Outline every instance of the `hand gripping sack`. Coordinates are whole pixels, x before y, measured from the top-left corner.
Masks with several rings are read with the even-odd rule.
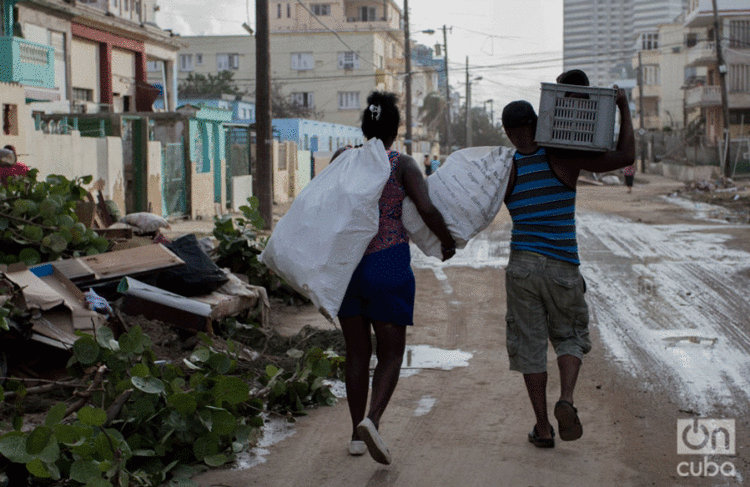
[[[379,200],[390,175],[390,163],[382,141],[373,138],[360,148],[346,150],[308,184],[296,198],[291,207],[275,227],[260,260],[300,293],[311,299],[320,312],[331,321],[337,314],[352,275],[379,226]]]
[[[474,147],[458,151],[450,155],[439,169],[427,178],[428,191],[432,202],[442,215],[459,248],[464,248],[468,241],[489,225],[501,209],[512,168],[514,150],[506,147]],[[407,197],[404,202],[402,220],[412,242],[428,256],[441,257],[441,243],[420,217],[413,202]]]

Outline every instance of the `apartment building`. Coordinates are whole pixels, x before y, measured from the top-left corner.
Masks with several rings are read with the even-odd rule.
[[[685,94],[686,88],[706,81],[706,68],[701,66],[689,66],[689,52],[694,43],[698,33],[684,24],[685,15],[676,19],[680,22],[660,25],[655,32],[640,34],[638,41],[639,52],[632,58],[632,69],[637,74],[640,63],[643,101],[641,106],[640,89],[632,90],[632,99],[636,109],[634,113],[634,124],[640,127],[640,117],[643,116],[643,128],[651,130],[668,128],[674,130],[682,129],[699,115],[695,112],[687,108]]]
[[[654,39],[658,25],[672,22],[687,8],[687,0],[564,0],[563,21],[563,64],[565,70],[577,68],[586,71],[593,86],[609,86],[617,80],[634,78],[631,61],[638,48],[636,42],[643,33]]]
[[[164,78],[173,80],[167,85],[167,99],[176,102],[174,66],[180,44],[170,33],[158,28],[154,22],[157,0],[3,0],[3,25],[0,40],[0,58],[8,69],[0,69],[0,81],[15,82],[25,86],[27,100],[41,102],[33,105],[34,110],[49,112],[125,112],[148,111],[153,100],[158,94],[147,82],[147,62],[158,61],[165,67]]]
[[[689,42],[687,65],[688,69],[705,69],[706,73],[703,79],[699,79],[685,91],[685,101],[687,109],[698,113],[706,119],[706,137],[710,143],[718,143],[723,137],[723,111],[721,99],[720,78],[715,41],[717,37],[714,27],[712,0],[691,0],[685,23],[691,30]],[[745,0],[717,0],[719,23],[718,37],[721,41],[725,64],[729,114],[730,132],[733,138],[750,135],[750,4]]]
[[[402,12],[394,1],[337,0],[325,3],[310,1],[270,2],[270,19],[271,79],[275,93],[313,111],[324,122],[353,126],[359,126],[367,95],[377,89],[403,93],[404,79]],[[250,35],[233,36],[187,36],[179,38],[187,45],[178,54],[178,77],[181,84],[191,75],[214,75],[227,70],[242,94],[255,95],[255,38]]]

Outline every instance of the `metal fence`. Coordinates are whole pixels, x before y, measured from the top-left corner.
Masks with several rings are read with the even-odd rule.
[[[184,147],[182,143],[168,143],[162,149],[162,189],[163,211],[166,216],[181,216],[187,214],[187,201],[184,156]]]
[[[250,157],[250,149],[248,143],[248,130],[244,127],[229,127],[226,132],[226,142],[225,146],[226,154],[226,199],[228,208],[233,207],[233,201],[232,178],[235,176],[249,175],[253,173]]]

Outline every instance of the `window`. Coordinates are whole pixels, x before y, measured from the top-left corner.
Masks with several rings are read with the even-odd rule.
[[[692,32],[694,33],[689,33],[685,34],[685,46],[689,48],[693,47],[697,44],[698,40],[698,38],[697,33]]]
[[[731,20],[729,23],[729,41],[730,47],[746,49],[750,49],[750,20]]]
[[[19,133],[18,128],[18,109],[16,104],[2,104],[2,133],[5,135],[10,135],[17,136]]]
[[[376,7],[369,7],[365,6],[359,8],[359,15],[361,21],[372,21],[376,20]]]
[[[340,110],[355,109],[360,109],[360,92],[338,92],[338,107]]]
[[[291,70],[309,70],[314,68],[314,61],[312,52],[295,52],[291,54]]]
[[[658,49],[658,33],[647,33],[642,35],[642,47],[641,45],[642,50],[654,50]]]
[[[239,70],[239,54],[233,53],[221,53],[217,55],[217,71],[235,70]]]
[[[74,87],[72,90],[72,96],[74,100],[82,101],[86,101],[93,102],[93,90],[89,89],[82,88],[78,88]]]
[[[750,92],[750,65],[746,64],[738,65],[740,64],[730,64],[728,74],[728,90],[731,92],[740,93],[744,92],[745,93]],[[750,124],[750,119],[748,121]]]
[[[359,58],[357,53],[352,51],[346,52],[340,52],[338,55],[338,69],[359,69],[360,65]]]
[[[148,61],[147,64],[147,68],[149,72],[155,72],[160,71],[160,61]]]
[[[196,66],[202,66],[203,64],[203,55],[201,54],[196,54],[195,62]]]
[[[193,54],[180,54],[179,61],[180,62],[179,67],[180,71],[193,71]]]
[[[281,18],[282,16],[282,4],[280,3],[278,4],[277,5],[277,18]]]
[[[314,108],[314,99],[313,92],[295,92],[291,94],[291,100],[292,104],[297,106],[311,109]]]
[[[291,18],[291,4],[287,3],[287,18]]]
[[[660,85],[659,76],[659,65],[644,65],[643,68],[642,81],[644,85]]]
[[[129,6],[130,0],[123,0],[123,6],[125,11],[127,11],[129,10]]]
[[[309,136],[310,135],[306,134],[304,136],[304,141],[303,150],[309,150]]]
[[[314,15],[319,16],[330,16],[331,14],[330,4],[311,4],[311,9]]]

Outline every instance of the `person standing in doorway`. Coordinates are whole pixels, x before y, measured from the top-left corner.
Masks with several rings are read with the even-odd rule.
[[[353,429],[349,449],[351,455],[362,455],[366,450],[378,463],[391,464],[391,455],[379,432],[380,420],[397,385],[405,348],[406,329],[413,324],[413,312],[415,296],[415,281],[410,264],[409,239],[401,219],[403,199],[407,196],[412,200],[425,223],[441,241],[443,258],[447,260],[455,254],[455,242],[446,225],[442,215],[431,202],[422,172],[414,158],[390,149],[397,136],[400,119],[395,93],[373,92],[368,98],[362,121],[362,131],[368,140],[374,137],[383,141],[391,167],[391,174],[379,199],[380,217],[378,233],[371,241],[349,283],[338,314],[346,345],[345,386]],[[375,333],[377,362],[372,379],[372,392],[369,411],[365,417],[370,382],[369,369],[372,352],[372,329]],[[344,149],[333,155],[335,159]]]
[[[547,349],[549,340],[555,349],[560,376],[561,394],[554,408],[560,438],[566,442],[582,437],[583,429],[574,402],[574,391],[583,357],[591,348],[588,326],[588,309],[584,296],[586,283],[580,273],[575,221],[576,184],[580,171],[605,172],[628,166],[634,163],[635,145],[631,118],[625,91],[618,90],[616,103],[621,112],[621,129],[616,149],[601,154],[583,153],[576,151],[555,151],[539,146],[535,140],[537,117],[532,106],[526,101],[515,101],[505,107],[502,114],[503,128],[516,149],[511,176],[505,198],[512,221],[511,251],[506,273],[507,314],[507,348],[511,370],[522,372],[536,420],[527,440],[539,448],[552,448],[555,444],[555,432],[548,418],[546,389],[547,383]]]

